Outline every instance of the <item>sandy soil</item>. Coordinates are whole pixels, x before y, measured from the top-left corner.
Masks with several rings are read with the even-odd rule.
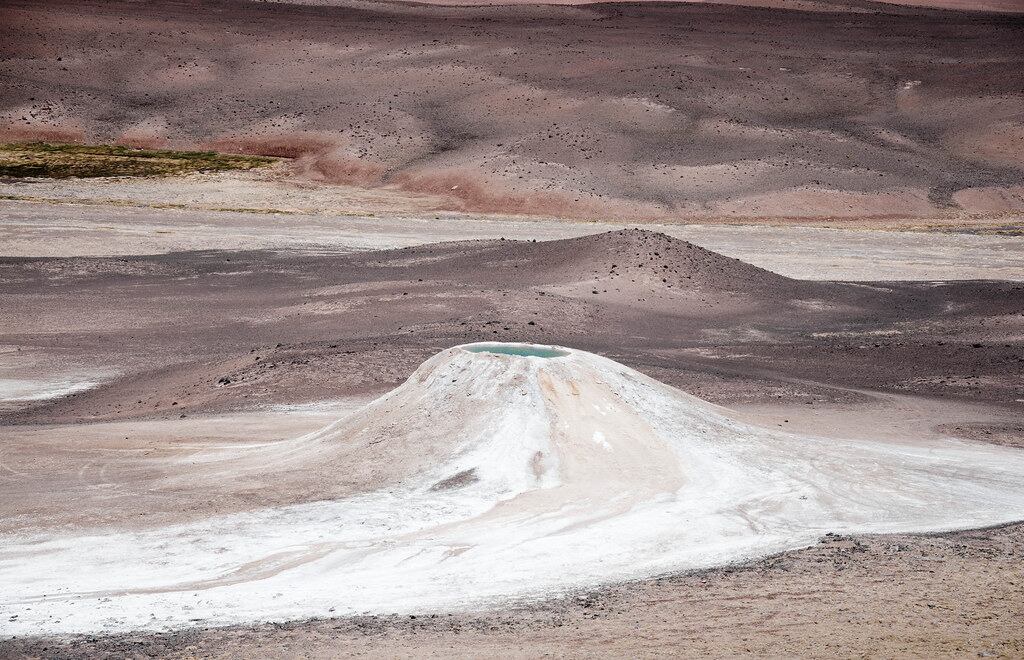
[[[702,3],[819,12],[851,12],[862,13],[893,10],[883,5],[946,9],[960,11],[1024,13],[1024,5],[1018,0],[900,0],[851,2],[844,0],[672,0],[683,3],[698,4]],[[537,2],[533,0],[426,0],[420,4],[430,4],[451,6],[522,5],[579,5],[596,4],[602,0],[550,0],[546,2]],[[357,0],[255,0],[260,1],[319,6],[352,6]],[[658,0],[635,0],[639,2],[649,2]]]
[[[141,257],[3,260],[4,344],[73,354],[76,358],[126,375],[115,384],[62,401],[39,415],[60,419],[168,411],[173,392],[180,406],[221,405],[247,396],[296,402],[341,396],[396,383],[429,355],[447,346],[482,339],[537,341],[599,350],[631,365],[668,366],[670,383],[685,383],[678,370],[733,369],[856,386],[926,394],[950,393],[1012,404],[1023,396],[1013,376],[1019,364],[1022,283],[998,282],[836,284],[788,279],[658,234],[625,231],[556,242],[476,241],[347,254],[201,252]],[[145,405],[123,400],[122,394],[146,382]],[[209,387],[224,375],[233,375],[233,387]]]
[[[1022,8],[1017,0],[730,0],[726,2],[448,6],[351,0],[274,3],[222,0],[207,3],[15,0],[0,7],[0,140],[78,140],[264,153],[291,159],[271,171],[138,180],[0,181],[0,529],[9,578],[0,593],[101,584],[109,575],[67,567],[144,568],[126,587],[154,593],[169,582],[198,587],[236,554],[290,542],[286,526],[245,527],[286,507],[332,512],[397,528],[446,497],[445,514],[457,512],[462,494],[551,474],[539,458],[524,473],[520,445],[486,447],[508,460],[432,463],[471,394],[452,388],[402,399],[430,403],[412,422],[379,405],[324,434],[318,429],[401,384],[424,360],[453,345],[479,341],[556,343],[600,355],[704,400],[695,410],[753,438],[799,438],[807,469],[777,473],[822,510],[847,497],[817,530],[772,557],[696,572],[680,561],[658,578],[548,591],[538,599],[473,605],[448,573],[428,606],[337,618],[217,627],[216,590],[188,629],[167,633],[101,633],[134,628],[100,599],[93,611],[0,608],[0,657],[658,656],[1024,656],[1024,526],[929,534],[866,535],[898,519],[903,507],[953,498],[916,518],[938,529],[1017,519],[1012,489],[983,491],[1024,452],[1024,159]],[[592,520],[569,520],[577,508],[614,521],[632,520],[606,492],[659,507],[648,495],[694,466],[672,460],[635,419],[612,438],[572,406],[581,391],[601,409],[623,401],[619,370],[586,378],[539,378],[543,401],[563,401],[558,447],[577,495],[560,504],[545,490],[496,534],[567,520],[563,538],[585,533]],[[259,610],[263,588],[309,558],[287,546],[225,579],[255,585],[234,610]],[[193,557],[165,552],[169,524],[202,531],[216,515],[239,524],[198,535]],[[637,533],[685,554],[702,527],[637,525]],[[779,495],[752,518],[789,525],[811,506]],[[910,476],[907,493],[875,501],[857,486]],[[726,460],[730,434],[706,454],[754,482],[751,462]],[[504,402],[517,411],[528,375],[509,368]],[[639,445],[657,468],[615,481]],[[865,479],[821,481],[825,455],[839,474],[870,462]],[[369,492],[392,500],[378,511],[336,499]],[[537,569],[538,580],[594,573],[589,566],[567,564],[564,572]],[[33,620],[91,635],[33,635]],[[384,491],[414,482],[427,494],[419,501]],[[298,438],[339,438],[349,439],[318,453]],[[860,506],[883,512],[860,526],[845,526]],[[694,403],[673,394],[657,411]],[[481,398],[477,427],[495,421]],[[236,532],[252,542],[214,546]],[[607,548],[632,536],[607,534]],[[32,534],[57,544],[25,545]],[[345,542],[344,524],[327,535]]]
[[[128,208],[165,209],[205,212],[209,211],[336,218],[373,217],[383,221],[414,218],[458,218],[466,225],[468,220],[488,219],[511,224],[526,221],[550,221],[556,218],[527,212],[520,214],[445,212],[448,201],[444,195],[412,193],[395,186],[363,187],[333,182],[311,181],[295,173],[288,161],[274,167],[245,172],[210,173],[146,178],[26,179],[0,179],[0,200]],[[1021,192],[1013,189],[978,189],[958,192],[955,196],[972,196],[980,202],[992,197],[997,203],[974,212],[943,212],[930,216],[905,216],[897,214],[850,217],[767,216],[761,217],[697,216],[702,224],[720,226],[771,227],[807,227],[864,230],[971,233],[997,235],[1021,235],[1024,231],[1024,212],[1006,211],[998,199],[1012,199]],[[623,221],[614,214],[593,217],[585,222],[602,227],[619,226]],[[666,218],[666,224],[648,222],[644,225],[653,228],[694,223],[695,217]]]
[[[789,280],[656,235],[629,232],[553,243],[494,241],[415,247],[388,252],[333,255],[204,252],[145,257],[4,260],[4,344],[22,350],[5,352],[8,379],[38,377],[41,360],[77,374],[123,374],[108,385],[15,415],[24,421],[76,421],[211,411],[259,403],[301,402],[378,391],[397,383],[431,353],[450,345],[483,339],[541,341],[597,350],[711,400],[726,403],[750,402],[776,393],[826,400],[859,399],[856,387],[951,397],[1019,406],[1020,283],[982,283],[842,285]]]
[[[16,641],[5,643],[8,651],[15,656],[65,658],[121,657],[132,654],[188,658],[301,657],[610,657],[849,657],[853,656],[945,658],[974,657],[1019,657],[1024,651],[1019,622],[1024,615],[1024,576],[1021,563],[1024,527],[1015,525],[997,529],[928,536],[827,537],[814,547],[744,565],[660,579],[584,594],[534,607],[471,615],[372,617],[226,629],[198,629],[175,634]]]
[[[1011,282],[857,283],[793,280],[649,231],[629,231],[550,242],[491,240],[421,245],[382,252],[198,252],[145,256],[2,259],[3,377],[44,390],[55,382],[102,381],[99,387],[48,402],[8,402],[1,488],[5,526],[24,529],[147,528],[215,514],[309,501],[352,482],[327,480],[283,486],[274,472],[254,471],[210,497],[204,472],[175,473],[194,458],[219,450],[244,456],[246,442],[280,442],[323,420],[325,412],[268,411],[270,406],[371,396],[397,385],[425,358],[444,347],[475,340],[534,341],[575,346],[607,355],[649,375],[785,431],[845,434],[867,428],[883,437],[955,435],[1015,447],[1024,395],[1019,382],[1024,287]],[[261,642],[266,654],[288,655],[295,644],[312,654],[442,652],[469,634],[465,654],[496,654],[516,635],[525,655],[556,647],[617,654],[667,648],[732,652],[824,654],[850,649],[950,654],[966,649],[1014,654],[1021,641],[1007,621],[1020,583],[1011,560],[1022,552],[1016,527],[1003,530],[923,538],[837,540],[740,571],[722,571],[606,590],[595,598],[619,614],[605,619],[586,598],[432,622],[374,618],[145,637],[7,641],[11,654],[92,652],[163,648],[165,653],[249,654]],[[785,604],[785,627],[760,626],[737,638],[729,626],[773,616]],[[699,607],[729,617],[721,627],[683,616],[700,593]],[[907,622],[895,631],[883,613],[895,598]],[[952,612],[947,590],[964,585]],[[843,616],[861,625],[838,630]],[[651,607],[680,615],[647,616]],[[963,632],[964,619],[973,622],[974,637]]]
[[[1015,15],[940,11],[864,2],[826,3],[855,11],[794,11],[714,4],[596,4],[584,6],[444,7],[386,3],[312,6],[222,0],[197,12],[186,3],[143,4],[93,0],[69,5],[35,0],[6,3],[0,33],[7,74],[0,82],[0,133],[10,139],[84,139],[144,145],[202,146],[296,157],[296,173],[307,178],[441,197],[446,209],[648,221],[698,217],[918,217],[1020,211],[1024,206],[1021,161],[1022,18]]]
[[[251,483],[269,491],[306,490],[299,503],[134,530],[122,523],[107,535],[92,529],[6,538],[0,548],[5,628],[11,634],[112,633],[324,617],[473,611],[677,571],[705,569],[813,544],[825,533],[887,533],[960,529],[1017,521],[1024,506],[1024,454],[1012,447],[910,436],[881,442],[869,430],[841,440],[755,424],[604,357],[565,347],[486,342],[451,347],[427,359],[401,386],[315,432],[273,443],[258,442],[203,452],[170,463],[170,478],[149,478],[147,493],[173,496],[164,483]],[[106,481],[107,509],[119,509],[114,492]]]
[[[339,214],[324,210],[312,194],[314,210],[282,213],[272,212],[247,213],[186,208],[161,208],[162,202],[135,208],[142,196],[134,186],[98,186],[104,194],[112,188],[134,202],[129,208],[93,197],[98,187],[89,183],[81,197],[70,193],[68,203],[0,201],[0,238],[6,256],[57,257],[144,255],[201,250],[280,250],[317,254],[411,246],[446,240],[491,239],[548,240],[572,237],[627,227],[621,222],[576,222],[552,219],[407,212],[383,215]],[[910,232],[874,229],[876,223],[866,222],[851,228],[825,227],[673,224],[644,226],[781,274],[800,279],[864,280],[905,280],[1024,279],[1024,242],[1017,224],[960,225],[960,232]],[[180,198],[182,183],[156,185],[143,184],[157,199]],[[324,197],[347,196],[346,192],[329,192]],[[11,186],[24,192],[24,183]]]

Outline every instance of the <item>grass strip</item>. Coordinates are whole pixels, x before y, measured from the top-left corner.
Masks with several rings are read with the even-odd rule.
[[[117,145],[88,145],[36,142],[0,144],[0,177],[19,178],[38,177],[45,178],[144,177],[177,175],[195,172],[215,172],[233,170],[247,170],[270,165],[279,159],[269,157],[220,153],[208,151],[188,151],[139,149]]]

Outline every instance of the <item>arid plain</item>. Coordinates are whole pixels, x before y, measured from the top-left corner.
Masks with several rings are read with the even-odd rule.
[[[1024,160],[1024,22],[1013,3],[991,1],[982,11],[849,1],[462,6],[385,3],[5,3],[0,12],[3,158],[0,198],[0,591],[0,655],[15,657],[659,656],[946,657],[1024,655],[1024,507]],[[150,176],[66,176],[69,168],[134,166],[140,155],[17,146],[34,140],[271,156],[263,161]],[[168,169],[195,156],[147,152]]]
[[[5,65],[0,133],[14,139],[118,141],[139,146],[200,147],[295,157],[311,179],[380,186],[445,197],[444,205],[457,210],[613,217],[625,221],[706,217],[918,217],[1010,212],[1022,210],[1020,91],[1024,86],[1019,17],[1014,14],[960,13],[857,1],[810,3],[815,11],[708,4],[660,3],[565,6],[441,7],[407,4],[335,3],[315,6],[226,0],[194,10],[187,4],[7,2],[0,34]]]

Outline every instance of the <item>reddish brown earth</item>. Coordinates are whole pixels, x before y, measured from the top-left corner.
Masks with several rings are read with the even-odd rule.
[[[997,214],[1023,209],[1024,16],[935,10],[853,0],[801,3],[802,10],[705,4],[594,4],[583,6],[445,7],[385,3],[317,6],[220,0],[209,3],[126,3],[113,0],[67,3],[15,0],[3,4],[0,25],[0,133],[4,139],[65,139],[217,148],[298,157],[297,172],[306,178],[445,195],[448,208],[569,216],[650,219],[742,217],[907,217],[967,213]]]

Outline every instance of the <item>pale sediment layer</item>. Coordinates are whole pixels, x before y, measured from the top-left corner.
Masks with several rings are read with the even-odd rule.
[[[325,473],[375,469],[363,459],[372,454],[395,474],[390,486],[343,499],[271,508],[150,530],[6,538],[2,547],[3,606],[10,619],[0,623],[5,634],[122,631],[350,615],[464,610],[547,596],[672,571],[720,565],[811,544],[826,533],[911,532],[975,527],[1016,520],[1024,508],[1024,455],[1012,449],[947,440],[845,441],[784,433],[739,421],[728,411],[667,386],[611,360],[578,350],[520,344],[476,344],[443,351],[423,364],[403,385],[321,431],[268,447],[249,458],[278,469]]]

